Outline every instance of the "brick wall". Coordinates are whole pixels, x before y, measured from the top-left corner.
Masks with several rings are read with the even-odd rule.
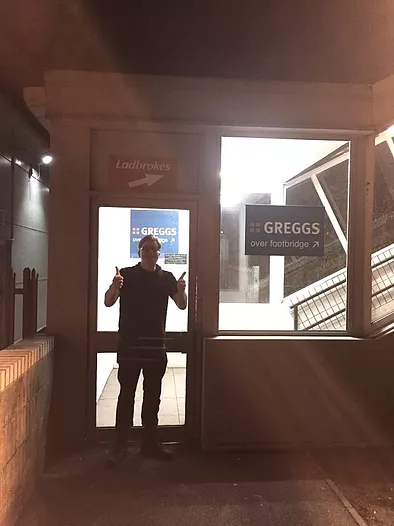
[[[0,526],[13,526],[19,516],[35,485],[37,478],[43,469],[46,441],[47,422],[53,375],[53,338],[40,335],[32,339],[23,340],[9,348],[0,351]]]

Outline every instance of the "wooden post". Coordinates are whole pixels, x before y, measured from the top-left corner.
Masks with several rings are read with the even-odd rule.
[[[24,268],[23,273],[23,310],[22,333],[22,337],[27,339],[30,335],[31,330],[30,327],[31,326],[30,319],[30,307],[31,301],[30,303],[31,291],[31,273],[29,268]]]
[[[11,267],[8,280],[9,286],[8,298],[9,297],[8,311],[9,315],[9,320],[8,327],[9,325],[8,345],[12,345],[14,343],[15,333],[15,298],[16,278],[16,274]]]
[[[37,314],[38,292],[38,274],[34,268],[31,274],[31,334],[33,337],[37,332]]]
[[[12,268],[7,266],[4,273],[3,286],[3,293],[0,307],[3,313],[2,330],[2,335],[1,348],[5,348],[14,343],[14,331],[15,315],[14,311],[15,307],[15,286],[16,278]]]
[[[0,307],[3,314],[2,325],[2,337],[0,340],[1,348],[14,344],[15,318],[15,295],[23,295],[23,307],[22,338],[28,338],[34,336],[37,331],[38,290],[38,274],[34,268],[31,272],[30,268],[25,268],[23,272],[23,288],[16,288],[16,275],[11,267],[7,267],[4,273],[4,278],[2,288],[2,293],[0,296]]]
[[[6,287],[7,281],[7,268],[4,262],[5,259],[0,246],[0,349],[7,345],[7,305]]]

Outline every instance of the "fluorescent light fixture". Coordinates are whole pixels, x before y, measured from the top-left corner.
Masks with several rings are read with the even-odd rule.
[[[53,158],[51,155],[46,155],[42,157],[42,163],[46,165],[48,165],[52,162]]]
[[[21,166],[22,166],[22,161],[21,161],[17,159],[16,158],[15,163],[16,165]]]

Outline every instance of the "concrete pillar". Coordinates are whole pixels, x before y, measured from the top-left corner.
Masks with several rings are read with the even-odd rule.
[[[375,143],[373,135],[352,139],[350,149],[350,168],[348,219],[348,249],[347,317],[348,329],[352,336],[364,337],[369,334],[371,323],[371,254],[372,246],[373,202],[374,162],[374,153]]]

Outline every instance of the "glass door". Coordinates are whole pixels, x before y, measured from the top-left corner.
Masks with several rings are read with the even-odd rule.
[[[91,359],[94,365],[94,401],[95,408],[94,427],[97,432],[114,430],[117,401],[119,392],[117,354],[119,302],[109,308],[104,306],[104,295],[115,274],[115,268],[131,267],[139,263],[138,244],[144,235],[152,234],[160,240],[162,246],[158,262],[161,268],[172,273],[178,280],[184,272],[187,285],[188,309],[181,310],[169,299],[166,327],[166,334],[168,365],[163,379],[159,419],[162,435],[169,440],[177,440],[181,435],[187,420],[187,407],[194,406],[187,397],[192,397],[192,387],[187,380],[192,364],[195,317],[194,309],[195,287],[195,270],[191,247],[195,236],[191,233],[195,215],[194,203],[158,202],[152,206],[152,200],[141,200],[118,204],[114,202],[102,204],[97,203],[93,211],[93,232],[96,243],[93,264],[91,308]],[[133,429],[136,438],[141,428],[142,386],[143,379],[141,374],[136,391]]]

